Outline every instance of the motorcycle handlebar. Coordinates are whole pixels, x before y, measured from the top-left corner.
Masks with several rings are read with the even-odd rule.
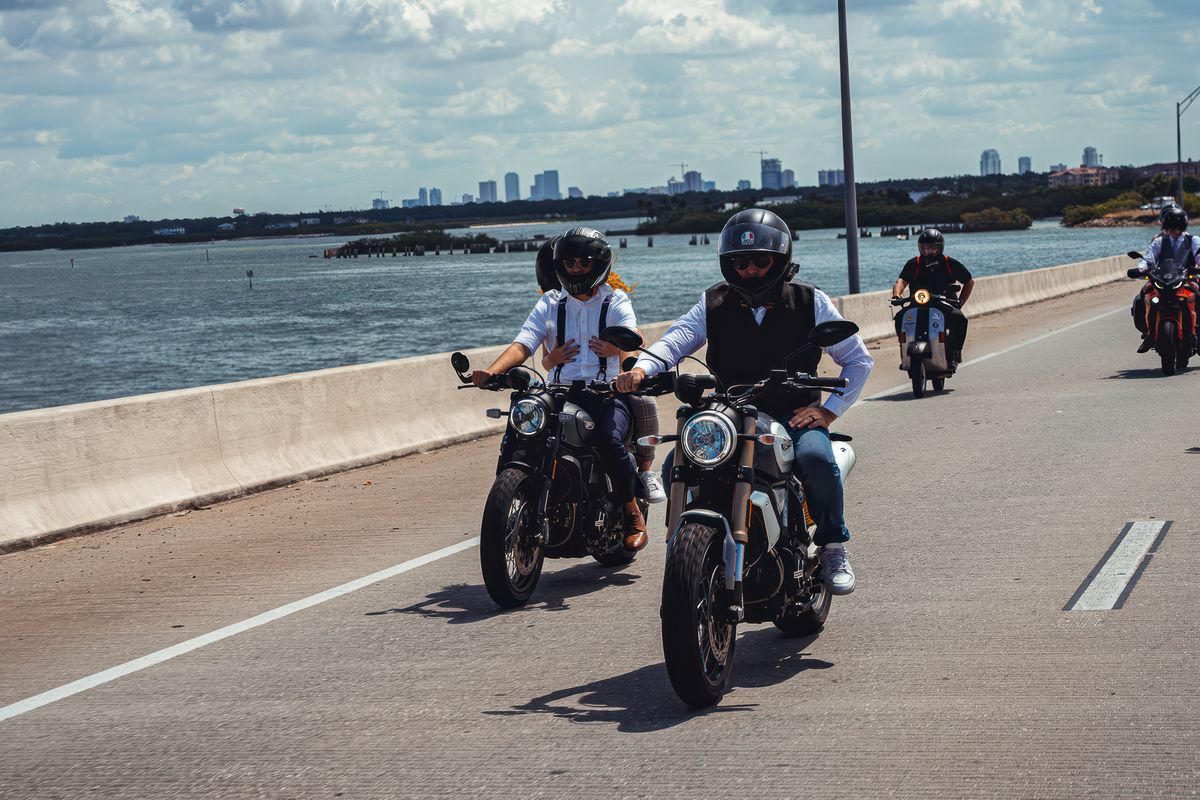
[[[824,378],[805,376],[791,378],[789,382],[801,385],[805,388],[834,389],[843,389],[848,387],[848,380],[845,378]]]

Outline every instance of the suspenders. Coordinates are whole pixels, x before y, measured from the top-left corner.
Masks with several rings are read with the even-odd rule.
[[[555,347],[560,347],[565,340],[566,314],[566,297],[561,295],[557,302],[556,325],[556,342]],[[606,326],[607,313],[614,295],[609,294],[603,301],[600,310],[598,332],[603,331]],[[598,379],[603,381],[607,376],[607,358],[601,358]],[[559,364],[553,375],[553,383],[561,382],[561,373],[563,364]]]

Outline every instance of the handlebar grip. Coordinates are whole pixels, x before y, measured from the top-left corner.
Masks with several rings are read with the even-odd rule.
[[[819,388],[826,388],[843,389],[848,387],[848,379],[837,377],[839,378],[815,378],[802,380],[804,384]]]

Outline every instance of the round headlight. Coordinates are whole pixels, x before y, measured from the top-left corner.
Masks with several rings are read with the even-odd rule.
[[[510,412],[510,424],[517,433],[527,436],[531,436],[539,432],[544,428],[546,421],[546,414],[544,405],[533,398],[524,398],[515,403]]]
[[[733,424],[726,416],[711,412],[700,412],[687,421],[684,426],[681,439],[683,451],[688,459],[700,466],[709,467],[717,465],[728,459],[734,451],[737,438]]]
[[[924,305],[930,302],[931,294],[927,289],[918,289],[913,296],[914,300],[917,304]]]

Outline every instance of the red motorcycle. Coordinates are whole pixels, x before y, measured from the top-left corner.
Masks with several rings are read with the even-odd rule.
[[[1168,257],[1152,266],[1148,272],[1136,267],[1128,269],[1127,275],[1132,278],[1144,278],[1148,284],[1143,290],[1146,329],[1160,358],[1163,374],[1169,376],[1187,367],[1191,356],[1196,353],[1197,342],[1196,277]],[[1141,260],[1142,256],[1135,251],[1129,251],[1128,257]]]

